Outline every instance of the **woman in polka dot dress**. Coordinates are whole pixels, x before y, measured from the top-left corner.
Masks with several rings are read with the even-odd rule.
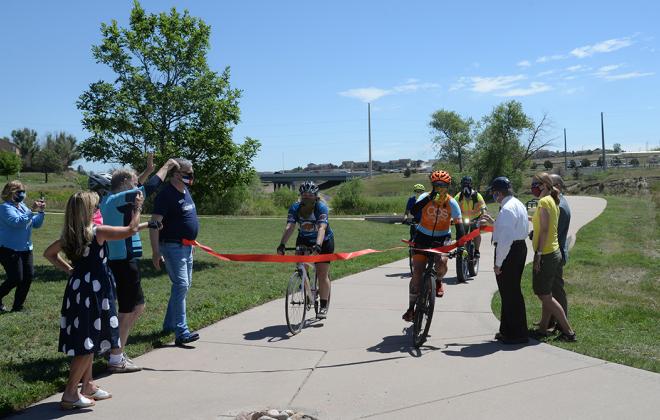
[[[61,237],[47,248],[44,255],[53,265],[70,275],[66,286],[61,310],[60,331],[58,350],[72,357],[70,373],[61,403],[63,409],[85,408],[93,406],[96,401],[110,398],[111,394],[95,385],[92,379],[92,363],[94,353],[111,348],[116,348],[120,346],[117,314],[115,306],[115,285],[113,275],[107,265],[107,248],[106,241],[128,238],[141,229],[148,227],[148,223],[139,223],[143,197],[139,193],[135,200],[132,221],[127,227],[93,226],[92,218],[99,201],[97,194],[92,192],[77,192],[69,199],[66,207],[64,225]],[[72,263],[73,267],[59,255],[61,250]],[[78,385],[81,381],[83,385],[79,393]]]

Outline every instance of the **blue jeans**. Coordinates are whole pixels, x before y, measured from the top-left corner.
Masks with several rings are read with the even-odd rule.
[[[165,261],[165,265],[172,284],[171,289],[171,293],[163,325],[163,330],[169,332],[174,330],[176,338],[182,337],[190,333],[187,323],[186,314],[186,295],[192,283],[192,274],[193,260],[192,247],[174,243],[160,243],[160,251]]]

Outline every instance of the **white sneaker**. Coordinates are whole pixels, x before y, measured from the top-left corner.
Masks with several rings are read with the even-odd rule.
[[[117,364],[108,363],[108,367],[109,371],[113,373],[127,373],[136,372],[142,370],[142,368],[133,363],[131,360],[124,356],[123,356],[120,362]]]

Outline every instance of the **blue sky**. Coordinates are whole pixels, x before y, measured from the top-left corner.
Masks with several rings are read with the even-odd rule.
[[[142,1],[148,12],[161,12],[175,6],[203,19],[213,28],[208,64],[217,72],[230,65],[232,86],[243,90],[241,123],[234,130],[235,141],[240,142],[246,135],[261,140],[262,148],[254,163],[257,170],[275,170],[301,165],[367,159],[367,102],[371,101],[373,158],[379,160],[403,158],[424,159],[435,157],[428,123],[432,112],[443,107],[479,119],[502,101],[513,99],[521,101],[527,114],[537,119],[546,111],[553,122],[550,134],[560,139],[563,127],[567,129],[569,149],[594,148],[600,146],[600,111],[605,113],[606,142],[620,142],[627,151],[660,146],[660,46],[658,40],[659,5],[655,2],[553,1],[480,1],[462,2],[418,1],[243,1]],[[92,60],[90,48],[100,41],[100,24],[114,19],[125,26],[133,1],[62,1],[4,0],[0,6],[0,136],[8,136],[12,129],[28,126],[41,134],[63,130],[85,139],[75,101],[92,81],[112,78],[112,72]],[[100,170],[104,165],[84,163],[85,167]]]

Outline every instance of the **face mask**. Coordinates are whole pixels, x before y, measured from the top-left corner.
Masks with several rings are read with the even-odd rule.
[[[462,196],[466,197],[470,197],[472,195],[472,191],[470,187],[467,186],[463,188],[462,192]]]
[[[541,190],[539,186],[540,185],[532,185],[531,190],[532,193],[535,197],[539,197],[541,194]]]
[[[182,176],[182,182],[187,185],[190,186],[192,186],[194,181],[194,177],[192,176]]]
[[[17,203],[23,202],[27,194],[24,192],[18,192],[20,193],[16,193],[14,197],[14,201]]]

